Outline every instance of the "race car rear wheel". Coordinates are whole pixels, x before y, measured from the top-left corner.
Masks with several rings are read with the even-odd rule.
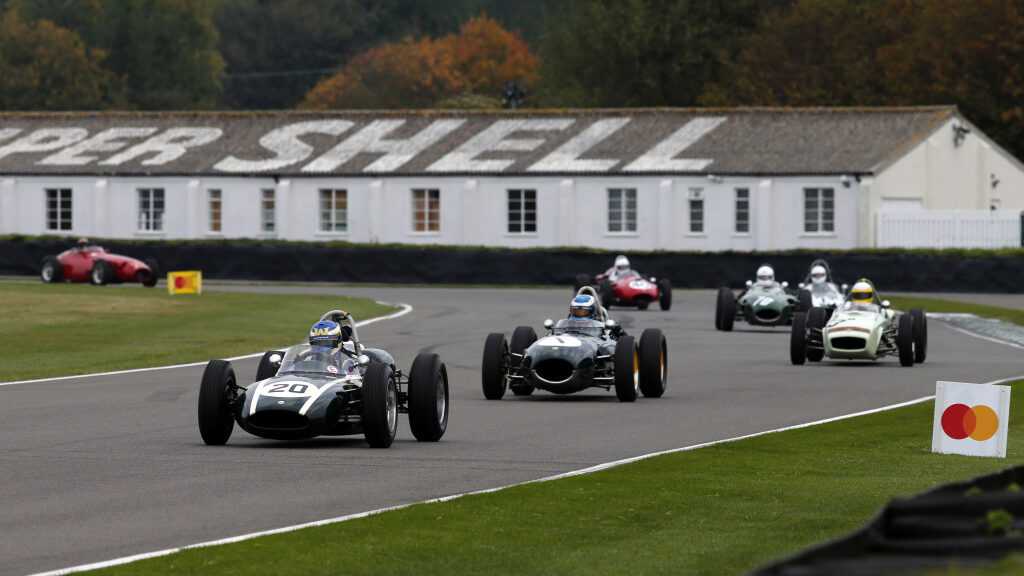
[[[718,294],[716,309],[716,329],[723,331],[732,331],[736,313],[736,300],[732,290],[727,287],[720,287]]]
[[[397,386],[391,366],[383,363],[371,363],[363,377],[362,396],[362,420],[364,436],[371,447],[378,448],[387,448],[393,443],[397,430]]]
[[[50,256],[43,259],[40,272],[41,280],[46,283],[50,283],[61,282],[63,275],[63,266],[56,257]]]
[[[113,280],[114,272],[112,266],[106,260],[96,260],[93,265],[90,275],[90,280],[93,285],[105,285]]]
[[[492,400],[498,400],[502,398],[506,390],[509,358],[507,341],[502,333],[490,333],[486,339],[483,354],[481,374],[482,380],[482,387],[485,398]]]
[[[260,381],[275,376],[280,368],[280,361],[285,352],[272,350],[265,352],[258,365],[255,381]],[[277,363],[272,363],[270,359],[277,354],[278,358]]]
[[[639,345],[639,388],[644,397],[655,398],[661,397],[666,390],[668,365],[667,356],[667,346],[665,337],[660,329],[645,329],[641,335]]]
[[[445,433],[449,416],[449,388],[446,367],[438,354],[418,354],[414,360],[410,370],[408,384],[408,404],[410,429],[418,441],[432,442],[438,441]]]
[[[633,402],[637,399],[638,383],[638,353],[634,338],[630,336],[624,336],[618,339],[613,359],[614,365],[614,384],[617,398],[623,402]]]
[[[611,281],[606,278],[601,281],[600,290],[601,303],[603,307],[608,308],[612,305],[613,293]]]
[[[793,320],[790,345],[790,356],[792,364],[797,365],[803,365],[809,352],[807,348],[807,316],[805,312],[796,312],[793,316]]]
[[[222,445],[226,443],[232,433],[234,425],[234,417],[231,411],[231,405],[237,394],[235,386],[235,374],[230,363],[223,360],[212,360],[207,364],[202,377],[198,403],[198,421],[200,433],[206,445]]]
[[[806,350],[807,359],[812,362],[819,362],[824,356],[824,328],[827,323],[829,314],[827,309],[822,307],[812,307],[807,314],[807,340],[808,346]]]
[[[149,258],[143,261],[150,268],[151,274],[150,279],[142,283],[144,287],[155,287],[158,281],[159,277],[159,271],[157,263],[155,259]]]
[[[914,344],[914,317],[910,314],[902,314],[898,320],[896,339],[898,354],[901,365],[906,367],[913,366],[915,357]]]
[[[909,311],[914,320],[914,348],[915,352],[914,357],[915,363],[922,363],[926,360],[927,354],[927,322],[925,312],[919,308],[913,308]]]
[[[509,347],[510,353],[523,355],[525,350],[537,340],[537,336],[535,330],[529,326],[517,326],[513,333]],[[518,396],[526,396],[531,395],[534,391],[534,387],[523,382],[516,384],[514,383],[509,386],[514,394]],[[510,368],[513,373],[519,373],[521,369],[522,357],[510,356],[509,361]]]
[[[798,293],[799,306],[799,310],[804,312],[808,312],[813,306],[813,299],[812,295],[810,291],[805,289],[801,289]]]
[[[578,293],[579,289],[590,284],[591,278],[588,274],[584,273],[576,274],[574,281],[574,289],[573,294],[574,296]]]
[[[671,308],[672,300],[672,286],[670,280],[666,278],[663,278],[658,281],[659,295],[659,303],[661,310],[668,310]]]

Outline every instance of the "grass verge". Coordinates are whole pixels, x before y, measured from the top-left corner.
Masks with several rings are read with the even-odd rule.
[[[135,285],[99,287],[77,284],[42,284],[0,283],[0,355],[4,363],[0,381],[11,381],[193,362],[252,353],[302,340],[312,324],[326,311],[337,308],[349,310],[357,320],[388,313],[394,309],[365,299],[341,298],[335,296],[281,295],[221,292],[206,292],[198,296],[170,296],[163,290],[145,289]]]
[[[926,313],[971,313],[981,317],[990,318],[1013,324],[1024,325],[1024,310],[998,307],[926,298],[906,297],[887,297],[895,309],[902,310],[908,310],[915,307],[924,309]]]
[[[656,574],[736,574],[855,529],[892,498],[916,493],[940,484],[999,470],[1024,457],[1024,386],[1014,386],[1007,460],[931,454],[932,402],[891,411],[658,457],[584,476],[520,486],[495,493],[470,496],[443,503],[422,504],[361,519],[214,547],[185,550],[175,554],[95,572],[109,575],[162,574],[247,574],[255,572],[284,575],[371,574],[515,574],[519,573]]]

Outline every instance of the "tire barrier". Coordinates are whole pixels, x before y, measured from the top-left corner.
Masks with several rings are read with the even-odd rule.
[[[202,270],[206,279],[442,284],[573,285],[577,273],[596,274],[609,268],[618,252],[571,249],[535,249],[525,250],[445,247],[389,246],[244,241],[171,241],[167,242],[93,239],[113,252],[140,258],[155,258],[162,270]],[[886,291],[998,293],[1020,293],[1024,276],[1024,255],[966,257],[957,255],[878,252],[851,252],[823,253],[805,251],[777,253],[704,253],[674,252],[628,253],[634,268],[650,276],[669,278],[675,288],[741,287],[763,263],[773,264],[777,278],[794,284],[802,280],[812,260],[822,257],[828,261],[840,282],[852,283],[861,277],[869,277]],[[12,237],[0,240],[0,275],[37,276],[44,257],[58,253],[74,244],[72,239]]]
[[[943,485],[917,496],[894,500],[884,507],[863,527],[837,540],[805,550],[783,560],[755,569],[748,576],[825,576],[865,574],[879,575],[921,573],[926,569],[943,573],[946,568],[955,564],[962,569],[988,564],[1024,550],[1024,470],[1024,465],[970,480]]]

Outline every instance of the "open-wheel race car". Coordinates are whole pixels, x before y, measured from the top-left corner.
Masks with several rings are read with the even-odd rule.
[[[40,271],[42,282],[51,283],[63,281],[78,282],[90,282],[95,285],[104,285],[112,283],[138,282],[148,287],[154,287],[158,280],[158,270],[156,261],[152,259],[140,260],[126,256],[111,253],[107,250],[83,238],[73,247],[55,256],[48,256],[43,259]]]
[[[645,277],[635,270],[631,269],[627,258],[621,255],[616,258],[615,265],[603,273],[593,277],[585,273],[577,274],[574,281],[574,295],[582,286],[595,286],[599,291],[601,305],[606,308],[613,306],[634,307],[644,311],[652,302],[657,301],[662,310],[670,310],[672,301],[672,286],[670,280],[666,278]]]
[[[803,281],[798,284],[799,290],[797,294],[801,311],[807,312],[814,307],[826,308],[833,310],[843,302],[848,286],[844,284],[840,285],[836,284],[830,267],[824,259],[818,259],[813,261]]]
[[[813,307],[808,313],[798,312],[794,315],[790,345],[791,362],[796,365],[804,364],[805,360],[817,362],[825,358],[855,360],[876,360],[884,356],[897,356],[902,366],[912,366],[925,361],[927,354],[927,323],[924,311],[914,307],[907,313],[898,313],[891,309],[888,300],[881,301],[869,280],[861,279],[854,285],[846,299],[834,311],[821,307]]]
[[[514,330],[510,344],[502,333],[490,333],[485,341],[482,364],[482,386],[485,397],[492,400],[502,399],[508,387],[518,396],[531,395],[536,388],[558,394],[570,394],[592,387],[608,390],[614,387],[618,400],[625,402],[635,401],[639,392],[646,397],[661,397],[666,389],[668,367],[666,339],[659,329],[645,329],[638,342],[611,319],[597,300],[597,293],[588,285],[579,290],[572,303],[569,317],[556,323],[549,319],[543,323],[549,333],[539,339],[531,326],[519,326]]]
[[[417,354],[407,375],[395,368],[395,359],[384,350],[365,347],[359,339],[356,324],[349,312],[334,310],[325,314],[310,332],[310,343],[266,352],[259,363],[255,382],[246,386],[239,384],[231,364],[223,360],[210,360],[203,374],[198,404],[199,431],[206,445],[222,445],[228,441],[236,421],[246,432],[268,439],[299,440],[324,435],[348,435],[362,433],[371,447],[387,448],[397,435],[397,413],[408,413],[411,431],[418,441],[437,441],[445,434],[449,415],[449,390],[446,366],[437,354]]]
[[[720,287],[717,297],[715,319],[715,328],[722,331],[732,331],[735,320],[742,320],[756,326],[775,326],[791,324],[794,312],[801,306],[797,296],[790,292],[786,282],[779,283],[775,281],[773,268],[765,265],[757,269],[757,282],[747,281],[745,290],[737,296],[729,287]]]

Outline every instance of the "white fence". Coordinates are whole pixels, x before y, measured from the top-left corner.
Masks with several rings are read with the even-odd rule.
[[[1001,248],[1021,246],[1022,222],[1021,213],[1014,211],[949,211],[926,210],[910,212],[877,212],[876,233],[876,246],[880,248],[896,247],[909,248]]]

